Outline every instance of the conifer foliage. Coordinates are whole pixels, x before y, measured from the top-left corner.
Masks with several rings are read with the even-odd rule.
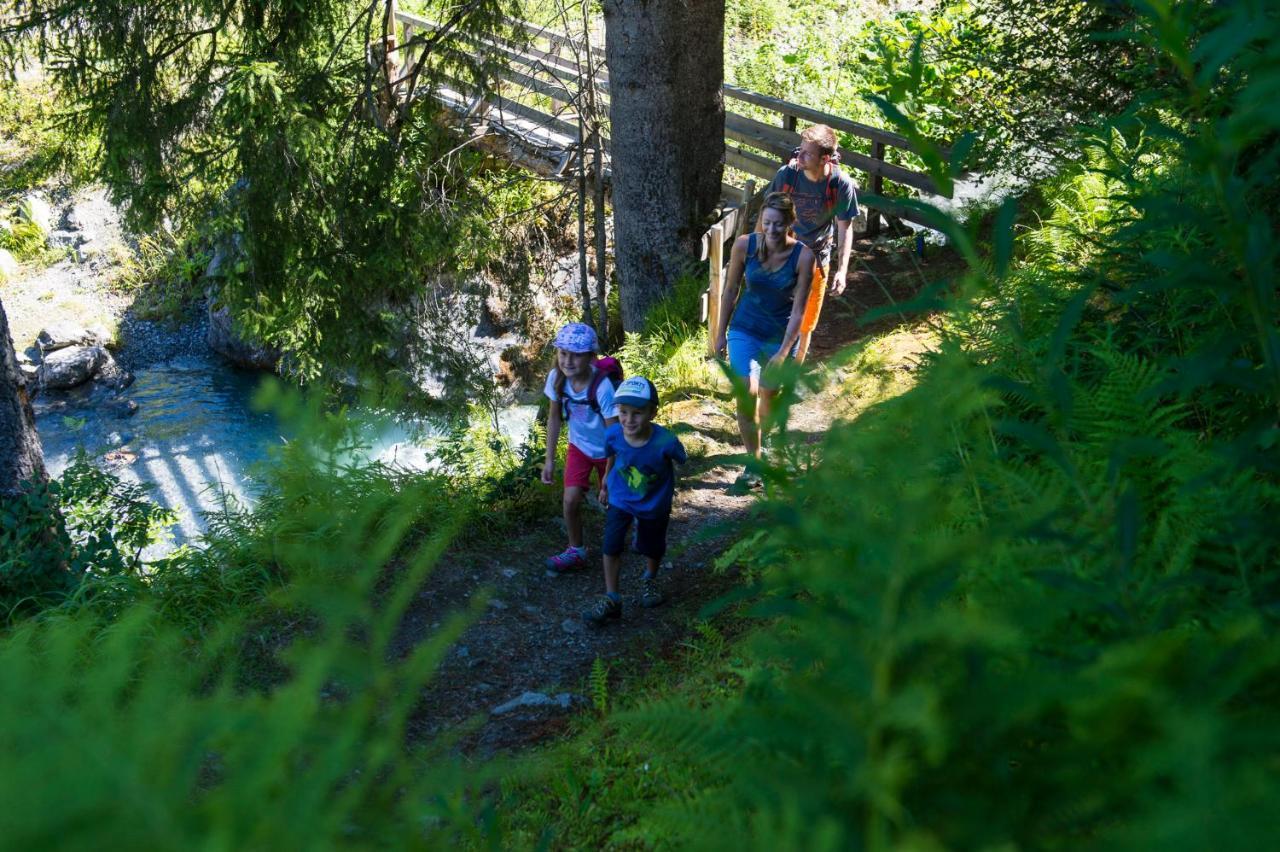
[[[157,3],[62,0],[52,3],[0,4],[0,27],[10,65],[30,55],[40,59],[56,85],[69,137],[99,140],[95,171],[126,209],[132,225],[145,232],[165,224],[203,235],[218,261],[219,299],[231,305],[241,331],[290,353],[293,372],[311,378],[327,363],[375,365],[401,332],[395,313],[434,271],[466,272],[493,256],[493,239],[480,227],[502,187],[487,185],[471,152],[440,162],[459,142],[437,122],[434,101],[420,96],[445,72],[466,80],[486,79],[459,35],[497,32],[512,5],[508,0],[423,4],[440,28],[415,35],[412,53],[421,60],[417,75],[403,80],[407,45],[391,53],[396,69],[380,62],[391,2],[200,0]],[[379,104],[400,103],[391,117]]]

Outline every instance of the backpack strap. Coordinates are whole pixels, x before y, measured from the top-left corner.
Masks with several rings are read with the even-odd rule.
[[[834,211],[838,202],[838,196],[840,168],[836,163],[830,163],[825,195],[825,208],[830,211]]]
[[[840,167],[837,163],[832,162],[827,165],[828,170],[824,196],[824,210],[833,211],[836,207],[838,202]],[[799,171],[798,162],[794,157],[783,167],[783,183],[780,191],[789,195],[794,194]]]
[[[587,402],[593,412],[597,414],[602,414],[598,398],[598,391],[601,383],[607,379],[607,373],[603,370],[597,367],[593,367],[593,375],[587,389]]]

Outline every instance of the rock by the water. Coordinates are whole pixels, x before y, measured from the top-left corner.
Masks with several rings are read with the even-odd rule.
[[[208,311],[209,318],[207,340],[210,348],[234,365],[252,369],[274,371],[279,364],[281,353],[275,348],[251,341],[246,340],[236,333],[230,311],[226,306],[215,306],[215,302],[210,300]]]
[[[6,249],[0,248],[0,281],[6,280],[17,277],[20,271],[20,265],[11,252]]]
[[[47,236],[46,242],[49,246],[55,248],[62,248],[73,249],[80,245],[84,240],[83,235],[77,232],[71,231],[55,231]]]
[[[19,352],[15,350],[15,355],[18,368],[20,373],[28,386],[33,388],[37,383],[39,368],[25,352]]]
[[[569,693],[560,693],[553,698],[543,693],[537,692],[526,692],[516,698],[496,707],[491,711],[493,715],[501,715],[521,708],[540,707],[552,706],[567,710],[573,703],[573,696]]]
[[[120,398],[111,401],[107,405],[108,410],[117,418],[122,419],[130,417],[137,413],[139,406],[137,402],[131,399],[124,398]]]
[[[133,374],[123,368],[108,352],[106,357],[94,376],[95,380],[103,383],[119,391],[131,385],[134,380]]]
[[[20,218],[37,226],[43,234],[49,234],[53,229],[53,211],[49,203],[41,194],[35,192],[26,194],[18,208],[18,214]]]
[[[47,353],[38,370],[38,381],[43,388],[60,389],[75,387],[91,379],[109,356],[104,347],[96,345],[89,346],[71,346]]]
[[[57,321],[42,329],[36,339],[36,343],[41,352],[46,353],[74,346],[100,346],[105,344],[105,331],[100,329],[88,329],[70,321]]]

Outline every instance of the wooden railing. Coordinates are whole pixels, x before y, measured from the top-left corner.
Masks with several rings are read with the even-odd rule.
[[[758,201],[757,179],[767,185],[799,144],[798,122],[830,125],[836,131],[867,141],[870,154],[847,150],[841,152],[842,167],[867,174],[864,184],[875,196],[884,197],[886,182],[935,196],[940,190],[928,175],[886,161],[888,149],[913,150],[912,141],[901,135],[809,107],[726,84],[722,89],[726,100],[724,165],[744,177],[741,184],[722,182],[725,215],[703,236],[703,259],[709,261],[710,277],[705,309],[712,329],[718,317],[720,292],[723,280],[725,243],[748,229],[754,201]],[[582,131],[576,106],[588,81],[585,66],[586,44],[559,31],[516,20],[511,24],[527,38],[524,44],[464,35],[480,54],[499,59],[496,74],[501,82],[496,91],[487,91],[470,81],[449,81],[468,102],[451,104],[470,117],[485,109],[551,131],[548,147],[559,144],[565,152],[560,167],[575,153]],[[413,39],[416,33],[436,30],[436,23],[409,13],[397,12],[395,17],[401,27],[399,61],[409,74],[419,58],[414,56]],[[592,64],[599,66],[593,83],[598,105],[607,112],[608,82],[602,36],[596,36],[591,47]],[[868,216],[868,234],[879,233],[879,211],[925,225],[912,210],[877,201],[877,210]],[[770,123],[733,111],[732,103],[748,104],[774,118]],[[602,142],[608,152],[607,128]]]
[[[750,179],[770,180],[799,144],[798,122],[823,123],[842,133],[868,141],[871,154],[845,150],[841,155],[844,168],[867,173],[870,191],[882,196],[886,181],[935,195],[939,190],[927,175],[885,161],[889,148],[912,150],[912,143],[904,136],[815,109],[726,84],[723,89],[726,102],[725,125],[726,149],[724,163]],[[586,47],[580,40],[532,23],[517,21],[511,23],[529,39],[527,45],[466,36],[478,50],[502,60],[496,72],[503,84],[473,107],[486,106],[557,131],[571,141],[578,137],[578,117],[573,107],[585,82],[584,70],[575,59],[585,55]],[[397,12],[396,17],[404,31],[397,43],[409,46],[401,61],[407,71],[416,62],[411,41],[416,33],[436,29],[435,22],[409,13]],[[777,117],[772,124],[732,111],[732,102],[750,104]],[[595,87],[603,105],[608,102],[608,74],[603,71],[596,74]],[[725,183],[723,196],[732,203],[740,203],[744,185]],[[597,63],[603,65],[604,50],[596,43],[590,49]],[[478,96],[473,81],[453,80],[455,84]],[[911,219],[911,212],[895,210],[895,214]]]

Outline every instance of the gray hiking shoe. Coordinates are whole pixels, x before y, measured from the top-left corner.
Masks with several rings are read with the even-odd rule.
[[[642,607],[649,608],[655,607],[663,603],[665,599],[660,589],[657,577],[642,576],[640,582],[640,588],[639,601]]]
[[[732,496],[744,496],[763,487],[763,479],[757,474],[745,469],[725,491]]]
[[[607,595],[601,595],[590,608],[581,613],[581,618],[589,624],[596,626],[603,625],[606,621],[620,619],[622,612],[622,604]]]

